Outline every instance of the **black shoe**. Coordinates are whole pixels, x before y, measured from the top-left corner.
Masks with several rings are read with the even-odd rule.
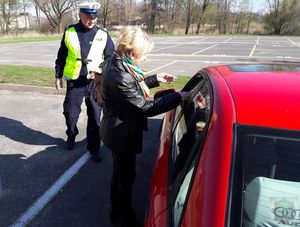
[[[68,149],[73,150],[75,146],[75,136],[69,136],[67,139],[67,141]]]
[[[101,157],[99,152],[95,152],[97,153],[92,153],[91,156],[92,156],[92,160],[96,162],[101,162],[102,161],[102,157]]]

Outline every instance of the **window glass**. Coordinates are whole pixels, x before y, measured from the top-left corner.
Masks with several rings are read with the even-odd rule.
[[[170,180],[169,182],[170,196],[172,203],[172,220],[174,226],[179,226],[185,203],[188,197],[188,193],[192,180],[193,174],[200,157],[201,149],[201,144],[202,144],[210,115],[211,103],[208,81],[203,77],[199,77],[184,91],[192,91],[192,100],[183,102],[175,111],[175,126],[173,130],[173,142],[170,160]]]
[[[179,226],[179,220],[180,222],[181,214],[183,209],[189,186],[191,180],[195,162],[193,162],[193,164],[185,176],[185,177],[181,185],[180,184],[180,188],[175,200],[175,204],[173,210],[173,221],[174,227]]]
[[[191,101],[186,101],[176,108],[175,115],[175,119],[177,118],[174,129],[173,134],[173,138],[172,157],[171,157],[173,169],[172,177],[173,181],[174,181],[179,173],[183,168],[190,154],[193,149],[193,147],[197,146],[203,137],[203,130],[207,123],[210,113],[210,96],[208,88],[208,83],[203,78],[190,89],[193,94]]]
[[[239,181],[242,185],[242,190],[241,197],[237,201],[244,205],[241,207],[242,221],[242,226],[274,226],[279,227],[296,226],[300,226],[300,137],[299,132],[286,131],[280,130],[245,127],[241,126],[238,131],[237,154],[241,157],[242,161],[243,175],[236,179],[235,187]]]
[[[275,65],[270,64],[267,64],[263,65],[234,65],[228,66],[232,71],[243,72],[284,72],[288,71],[295,72],[299,72],[300,70],[300,69],[299,65],[285,64],[282,65],[278,64],[273,64]]]

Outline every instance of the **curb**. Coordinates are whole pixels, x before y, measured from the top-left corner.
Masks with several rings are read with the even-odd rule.
[[[0,82],[0,90],[18,91],[23,92],[30,92],[47,94],[58,95],[65,95],[66,92],[65,89],[62,89],[62,90],[58,92],[55,88],[51,87],[41,86],[21,85],[17,84],[1,84]]]

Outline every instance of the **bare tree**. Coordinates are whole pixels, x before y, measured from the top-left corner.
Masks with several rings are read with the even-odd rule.
[[[160,0],[144,0],[144,11],[146,15],[146,17],[147,29],[149,33],[153,33],[155,32],[156,20],[157,13],[158,9],[158,5],[160,2]]]
[[[163,19],[164,31],[167,32],[172,32],[175,28],[178,18],[180,14],[180,1],[176,0],[164,0],[161,5],[163,12]]]
[[[76,0],[34,0],[35,3],[38,7],[45,15],[48,20],[50,25],[54,32],[55,31],[56,31],[62,34],[64,26],[62,24],[64,16],[73,11],[74,11],[74,4],[76,4]]]
[[[100,0],[101,8],[101,14],[103,25],[103,27],[107,27],[113,11],[113,1],[111,0]]]
[[[118,8],[119,20],[122,24],[127,25],[134,22],[136,16],[138,15],[136,11],[137,10],[137,6],[135,1],[133,0],[119,0]]]
[[[249,34],[250,25],[253,19],[254,19],[254,15],[255,15],[253,12],[253,1],[251,0],[249,4],[249,8],[247,9],[249,9],[249,13],[248,13],[246,18],[247,22],[246,29],[246,34]]]
[[[209,6],[211,0],[199,0],[200,9],[199,12],[197,25],[196,34],[199,34],[200,28],[203,21],[203,18],[208,6]]]
[[[160,5],[159,6],[160,10],[159,11],[161,15],[159,15],[162,19],[161,23],[163,24],[163,28],[164,32],[171,32],[173,31],[180,20],[181,16],[181,1],[177,0],[162,0],[164,1],[160,1]]]
[[[184,10],[186,17],[185,34],[187,35],[189,31],[190,25],[191,27],[193,12],[194,14],[195,4],[195,0],[186,0],[182,1],[183,10]]]
[[[34,0],[33,2],[35,11],[38,25],[38,31],[41,32],[41,23],[40,10],[36,2]]]
[[[218,9],[217,16],[217,23],[218,29],[220,34],[225,34],[228,32],[229,22],[229,18],[232,1],[233,0],[217,0],[217,5]]]
[[[243,0],[234,3],[236,4],[234,8],[235,11],[233,12],[235,28],[234,29],[234,33],[237,34],[243,31],[243,25],[245,24],[246,20],[247,9],[249,5],[249,0]]]
[[[6,35],[7,34],[9,33],[9,28],[13,18],[14,18],[16,7],[17,9],[17,1],[15,0],[0,0],[0,10],[1,16],[3,19],[3,25],[2,27]]]
[[[268,0],[269,10],[269,14],[267,18],[267,22],[271,22],[270,23],[273,28],[275,34],[280,34],[285,31],[287,31],[292,20],[296,13],[295,9],[296,9],[297,0]]]
[[[149,32],[154,33],[155,29],[155,21],[157,9],[158,0],[151,0],[150,3],[150,15],[149,28]]]

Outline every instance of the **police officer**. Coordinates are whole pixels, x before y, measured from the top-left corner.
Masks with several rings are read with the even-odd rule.
[[[67,144],[69,149],[74,149],[76,136],[79,132],[77,127],[77,123],[81,109],[81,105],[84,97],[87,108],[87,113],[88,117],[86,133],[87,137],[87,149],[91,154],[93,160],[97,162],[101,161],[100,152],[100,137],[99,132],[101,109],[97,104],[93,78],[94,72],[101,73],[101,67],[103,63],[114,51],[114,45],[111,38],[107,32],[96,25],[97,21],[98,11],[100,4],[96,2],[87,2],[79,4],[79,16],[80,20],[77,24],[71,25],[65,30],[57,56],[55,64],[55,85],[57,90],[62,89],[62,76],[67,80],[67,89],[65,99],[63,105],[67,128],[66,132],[67,136]]]

